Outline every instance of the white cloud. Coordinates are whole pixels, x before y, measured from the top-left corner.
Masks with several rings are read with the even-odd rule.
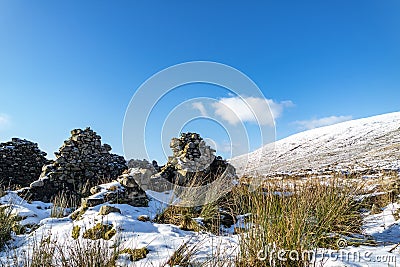
[[[1,130],[7,126],[8,126],[8,125],[10,121],[9,116],[5,114],[0,114],[0,130]]]
[[[305,120],[297,121],[294,123],[298,125],[303,129],[312,129],[324,126],[326,126],[342,122],[347,121],[352,119],[352,116],[328,116],[330,117],[326,117],[317,119]]]
[[[192,107],[195,109],[199,110],[202,116],[208,116],[207,112],[202,102],[194,102],[193,104],[192,102]]]
[[[249,122],[258,123],[262,125],[268,125],[273,126],[276,118],[280,117],[285,107],[288,107],[294,104],[290,101],[276,102],[270,99],[259,98],[255,97],[247,97],[243,98],[237,97],[230,97],[226,98],[222,98],[217,102],[211,104],[214,109],[216,115],[217,115],[231,124],[235,125],[241,122]],[[271,112],[272,113],[268,112],[270,107]]]

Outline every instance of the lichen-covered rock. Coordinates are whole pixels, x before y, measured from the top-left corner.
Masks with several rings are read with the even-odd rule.
[[[145,247],[141,248],[133,249],[130,248],[126,248],[120,251],[119,254],[128,254],[129,256],[129,260],[133,262],[134,261],[138,261],[145,258],[149,252],[149,250]]]
[[[72,230],[71,237],[76,240],[77,239],[79,238],[80,234],[81,227],[77,225],[75,225]]]
[[[94,227],[87,230],[83,233],[83,238],[89,239],[96,240],[100,239],[109,240],[116,234],[116,230],[114,229],[112,225],[97,223]]]
[[[107,144],[102,145],[100,136],[89,128],[84,129],[86,130],[76,129],[71,131],[71,137],[63,143],[59,151],[55,153],[56,159],[53,163],[43,167],[39,180],[32,182],[30,187],[20,192],[22,194],[28,194],[33,200],[50,201],[58,194],[62,192],[68,196],[79,199],[90,195],[90,188],[101,183],[107,182],[119,176],[127,167],[125,159],[121,156],[110,153],[111,147]]]
[[[47,154],[38,148],[38,144],[17,138],[12,138],[11,141],[0,144],[0,188],[3,187],[13,189],[29,186],[29,184],[38,179],[43,166],[51,162],[45,158]]]

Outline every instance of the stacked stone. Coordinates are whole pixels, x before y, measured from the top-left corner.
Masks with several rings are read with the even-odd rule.
[[[187,133],[182,133],[179,138],[173,138],[171,141],[170,146],[174,154],[168,158],[168,163],[161,168],[160,175],[172,183],[180,185],[203,185],[211,182],[224,173],[228,166],[230,166],[229,170],[234,177],[236,170],[220,157],[215,157],[214,153],[217,152],[206,144],[199,134],[189,132]]]
[[[59,151],[55,153],[56,159],[51,165],[44,166],[39,179],[31,184],[29,189],[29,193],[34,200],[51,201],[53,197],[62,192],[78,198],[85,197],[90,195],[89,189],[93,186],[102,183],[110,181],[120,175],[127,167],[125,159],[121,156],[110,153],[112,147],[107,144],[101,145],[101,137],[88,127],[85,130],[77,129],[71,131],[71,137],[65,141]]]
[[[13,189],[25,187],[38,178],[44,165],[49,164],[49,162],[45,157],[47,154],[39,149],[37,144],[29,141],[16,138],[12,138],[12,140],[8,142],[0,144],[0,188],[3,187]]]
[[[187,132],[189,133],[181,133],[181,136],[178,138],[173,138],[170,143],[170,147],[173,151],[173,155],[168,158],[167,168],[172,166],[176,167],[178,172],[185,176],[187,171],[192,172],[200,171],[206,168],[213,162],[215,150],[210,147],[206,145],[205,141],[201,138],[199,134],[195,133]]]

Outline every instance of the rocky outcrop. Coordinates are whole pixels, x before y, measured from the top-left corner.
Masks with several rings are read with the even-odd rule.
[[[44,165],[49,164],[49,160],[45,157],[47,154],[38,148],[38,144],[17,138],[12,138],[12,140],[8,142],[0,144],[0,188],[3,187],[13,189],[29,186],[30,183],[38,179]]]
[[[32,200],[50,201],[61,192],[77,199],[90,195],[89,189],[93,186],[110,181],[120,175],[127,167],[125,159],[121,156],[110,153],[112,147],[107,144],[102,145],[100,136],[89,128],[84,129],[86,130],[76,129],[71,131],[71,137],[63,143],[59,151],[55,153],[56,159],[53,163],[43,167],[42,172],[39,179],[31,183],[29,188],[25,189],[20,193],[27,194]]]

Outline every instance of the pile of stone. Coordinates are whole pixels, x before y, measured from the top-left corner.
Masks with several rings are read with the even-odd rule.
[[[166,181],[160,174],[161,166],[160,168],[155,160],[151,163],[145,159],[143,160],[132,159],[128,163],[129,171],[129,177],[133,178],[134,181],[138,183],[140,187],[144,190],[151,190],[159,192],[168,191],[173,189],[173,185],[166,183]]]
[[[178,167],[178,171],[183,174],[187,171],[194,172],[202,170],[206,168],[213,162],[215,157],[214,154],[216,151],[209,146],[206,145],[205,141],[201,138],[199,134],[195,133],[187,132],[189,133],[181,133],[181,136],[178,138],[172,138],[170,145],[173,155],[168,158],[168,162],[173,165]]]
[[[131,169],[133,168],[138,169],[147,169],[151,170],[155,167],[154,166],[153,164],[157,164],[154,160],[152,165],[149,161],[148,161],[145,159],[141,160],[137,159],[132,159],[128,161],[128,168]]]
[[[56,159],[53,163],[43,167],[42,172],[39,179],[31,183],[29,188],[22,190],[21,194],[26,194],[34,200],[50,201],[61,192],[79,200],[83,197],[90,195],[90,188],[96,185],[110,181],[120,175],[127,167],[125,159],[121,156],[110,153],[112,147],[107,144],[102,145],[101,141],[101,137],[88,127],[85,130],[77,129],[71,131],[71,137],[65,141],[59,151],[55,153]]]
[[[182,133],[179,138],[173,138],[170,143],[173,155],[168,158],[168,162],[163,166],[159,166],[155,160],[151,163],[145,160],[131,160],[128,164],[130,168],[137,169],[130,174],[140,186],[145,190],[149,189],[160,192],[175,189],[175,185],[184,186],[197,186],[209,184],[223,175],[227,179],[235,179],[236,175],[235,168],[222,158],[214,156],[215,150],[208,146],[199,134],[189,132],[187,133]]]
[[[114,204],[128,204],[132,206],[141,207],[148,206],[148,201],[149,201],[145,192],[135,181],[135,176],[143,174],[135,168],[125,172],[117,178],[115,182],[108,184],[104,185],[98,185],[91,188],[90,191],[92,195],[84,199],[82,203],[82,207],[91,207],[108,202]]]
[[[15,189],[28,186],[32,182],[38,179],[43,166],[50,163],[45,157],[47,154],[38,148],[38,144],[17,138],[12,138],[11,141],[0,144],[0,188]]]
[[[226,161],[219,156],[217,158],[214,154],[216,151],[206,144],[202,137],[198,134],[189,132],[187,133],[181,133],[180,138],[173,138],[170,143],[170,147],[174,155],[168,157],[168,163],[162,167],[160,173],[162,177],[174,184],[182,186],[196,186],[208,184],[212,182],[223,174],[227,170],[232,173],[231,177],[235,176],[235,169]]]

